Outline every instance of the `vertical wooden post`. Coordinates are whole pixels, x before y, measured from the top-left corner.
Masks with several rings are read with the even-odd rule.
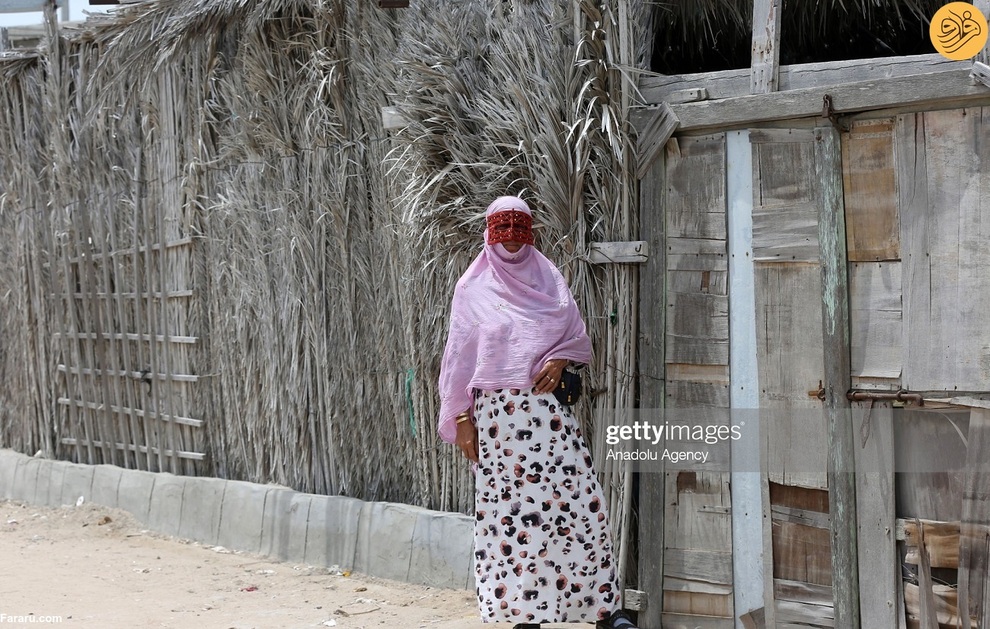
[[[12,45],[9,37],[8,28],[0,28],[0,53],[7,51],[12,49]]]
[[[960,537],[959,587],[958,607],[963,629],[971,629],[971,617],[976,619],[975,626],[982,628],[990,626],[990,552],[990,501],[986,497],[986,489],[990,480],[990,408],[990,403],[981,401],[973,403],[984,405],[971,407],[968,440],[967,463],[963,491]]]
[[[824,410],[828,431],[828,477],[835,626],[847,629],[859,629],[860,621],[854,429],[850,403],[846,396],[851,384],[849,324],[849,298],[840,138],[839,132],[833,127],[815,128],[816,175],[820,183],[819,200],[819,232],[822,286],[822,327],[824,354]]]
[[[751,93],[756,94],[768,93],[777,91],[778,87],[780,44],[780,32],[782,0],[754,0],[751,61]]]
[[[746,432],[741,440],[731,442],[731,494],[732,514],[733,608],[737,627],[746,625],[741,619],[767,606],[767,582],[763,561],[769,554],[764,545],[764,524],[768,523],[761,509],[764,479],[761,474],[760,425],[757,412],[744,409],[759,409],[759,397],[754,266],[752,247],[753,181],[753,151],[748,131],[731,131],[726,134],[726,182],[728,238],[729,318],[730,400],[732,424],[746,424]],[[772,607],[772,569],[768,600]],[[773,622],[773,616],[765,616],[765,621]]]
[[[666,262],[665,251],[665,161],[661,150],[659,157],[652,162],[640,182],[640,237],[649,243],[650,255],[639,274],[639,311],[638,365],[639,409],[659,409],[663,407],[665,392],[665,299],[664,295]],[[663,598],[665,475],[660,467],[655,473],[642,473],[639,478],[639,588],[647,594],[646,608],[638,613],[638,625],[644,629],[659,629],[661,625]]]

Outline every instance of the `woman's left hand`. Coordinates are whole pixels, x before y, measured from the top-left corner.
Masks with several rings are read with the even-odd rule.
[[[536,375],[533,382],[534,386],[533,389],[534,393],[540,394],[552,391],[557,387],[563,370],[567,365],[569,361],[565,359],[550,359]]]

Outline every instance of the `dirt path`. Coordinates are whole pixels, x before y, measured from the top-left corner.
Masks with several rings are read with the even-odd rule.
[[[470,592],[416,586],[332,570],[278,562],[263,557],[182,541],[143,530],[126,512],[89,505],[51,509],[0,500],[0,628],[13,627],[68,626],[105,629],[163,628],[186,629],[263,629],[333,627],[344,629],[509,629],[509,624],[485,625],[478,620],[473,596]],[[60,622],[40,623],[50,616],[62,617]],[[35,616],[35,622],[20,622],[17,617]],[[559,625],[573,629],[585,629],[592,625]]]

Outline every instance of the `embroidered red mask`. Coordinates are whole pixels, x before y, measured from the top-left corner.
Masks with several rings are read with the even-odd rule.
[[[491,214],[487,219],[488,236],[487,241],[489,245],[513,241],[530,245],[535,244],[532,229],[532,216],[520,210],[504,210]]]

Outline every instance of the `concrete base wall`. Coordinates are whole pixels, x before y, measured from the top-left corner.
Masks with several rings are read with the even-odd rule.
[[[107,465],[89,466],[29,457],[13,451],[0,449],[0,498],[52,507],[75,506],[78,500],[126,510],[151,530],[207,544],[275,557],[287,561],[355,571],[374,576],[439,587],[473,589],[473,518],[462,514],[438,512],[402,504],[365,502],[351,498],[305,494],[281,487],[211,478],[186,477],[129,470]]]

